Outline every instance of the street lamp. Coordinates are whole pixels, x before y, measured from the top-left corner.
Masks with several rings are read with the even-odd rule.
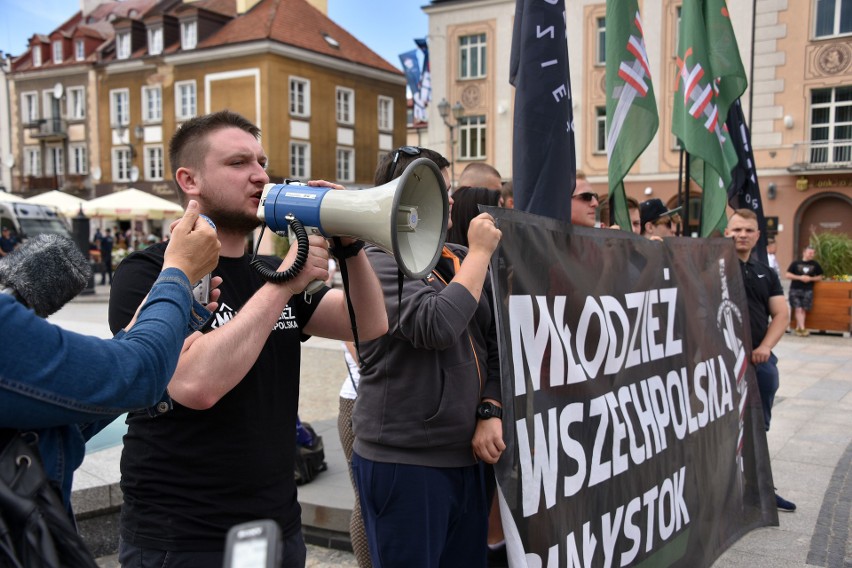
[[[450,142],[451,148],[450,155],[451,189],[454,189],[454,142],[454,131],[455,127],[460,121],[464,114],[464,108],[462,104],[457,101],[450,110],[450,103],[444,97],[437,106],[439,113],[445,125],[449,128],[450,134]],[[456,123],[452,124],[447,120],[451,111]]]

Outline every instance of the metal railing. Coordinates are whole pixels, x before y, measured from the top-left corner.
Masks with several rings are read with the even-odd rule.
[[[852,169],[852,140],[831,140],[829,141],[811,141],[799,142],[794,144],[792,165],[787,169],[791,171],[801,171],[835,169]]]
[[[38,128],[38,132],[34,133],[34,137],[44,138],[53,137],[58,138],[62,138],[66,137],[68,128],[66,120],[58,118],[39,119],[36,124]]]

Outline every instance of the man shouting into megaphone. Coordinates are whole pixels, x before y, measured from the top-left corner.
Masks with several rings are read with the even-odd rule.
[[[304,566],[306,554],[294,481],[295,429],[299,387],[300,342],[313,335],[342,340],[353,340],[346,299],[340,290],[321,289],[306,300],[301,293],[313,280],[327,281],[329,248],[325,238],[311,235],[305,267],[293,278],[283,283],[266,283],[250,265],[250,257],[245,252],[246,238],[259,224],[257,213],[262,191],[269,180],[266,155],[259,141],[260,129],[238,114],[223,111],[190,119],[179,128],[170,141],[170,160],[182,200],[194,199],[217,226],[221,248],[219,264],[212,274],[224,278],[212,330],[185,347],[169,389],[174,408],[153,418],[146,413],[130,414],[121,463],[124,504],[122,509],[119,559],[123,566],[161,566],[167,553],[170,563],[221,567],[226,535],[231,526],[260,519],[274,519],[280,526],[283,538],[283,566]],[[337,260],[347,263],[351,287],[351,299],[362,340],[380,337],[388,328],[381,287],[358,242],[344,239]],[[117,269],[110,297],[110,325],[114,332],[124,326],[153,282],[162,260],[162,245],[156,245],[128,256]],[[298,249],[293,246],[283,261],[267,256],[272,268],[288,269],[293,263]],[[322,180],[307,185],[343,188]]]

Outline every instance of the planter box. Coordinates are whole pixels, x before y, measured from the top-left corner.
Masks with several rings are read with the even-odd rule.
[[[813,308],[807,315],[805,324],[806,328],[816,330],[840,332],[847,336],[852,330],[852,282],[840,282],[827,281],[814,283],[814,291]]]

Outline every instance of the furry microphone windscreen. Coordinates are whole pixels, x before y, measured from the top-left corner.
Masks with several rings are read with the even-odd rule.
[[[41,317],[47,317],[57,311],[86,287],[92,272],[88,261],[74,242],[66,237],[50,234],[43,234],[30,239],[17,249],[0,260],[0,284],[16,291],[23,301]]]

